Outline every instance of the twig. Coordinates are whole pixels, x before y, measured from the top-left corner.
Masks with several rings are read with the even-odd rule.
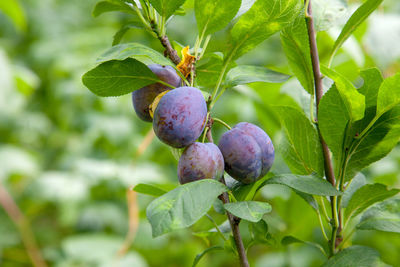
[[[129,221],[129,229],[124,242],[119,251],[117,256],[120,258],[124,256],[129,249],[131,245],[135,238],[139,223],[139,212],[137,200],[136,196],[136,192],[130,189],[127,189],[127,201],[128,205]]]
[[[12,197],[6,189],[5,189],[0,182],[0,204],[11,219],[17,227],[22,239],[22,241],[31,260],[33,265],[36,267],[47,267],[47,265],[43,258],[39,249],[33,233],[28,221],[15,202]]]
[[[318,50],[316,42],[315,30],[313,21],[312,12],[311,1],[305,1],[307,11],[306,16],[307,27],[309,38],[310,50],[313,70],[315,87],[315,94],[317,110],[316,120],[318,121],[319,105],[321,99],[323,95],[323,91],[322,78],[320,71],[319,59]],[[334,172],[330,155],[329,149],[320,132],[318,125],[317,125],[319,136],[320,141],[323,151],[324,161],[325,175],[328,181],[334,186],[336,185]],[[330,198],[331,202],[332,214],[333,218],[332,223],[331,253],[334,254],[337,245],[337,241],[338,220],[337,216],[338,213],[336,209],[338,208],[336,204],[337,198],[335,197]]]
[[[160,37],[159,38],[159,39],[161,43],[164,47],[166,49],[165,52],[169,58],[173,61],[173,63],[177,65],[179,64],[181,60],[177,53],[178,52],[174,49],[173,48],[167,36],[165,35]]]
[[[239,257],[241,267],[249,267],[249,263],[248,262],[246,253],[241,236],[239,228],[240,220],[241,219],[237,217],[226,211],[227,215],[232,231],[235,242]],[[225,191],[223,194],[219,196],[219,197],[224,204],[229,203],[229,199],[228,195]],[[224,177],[222,175],[221,182],[226,185]]]

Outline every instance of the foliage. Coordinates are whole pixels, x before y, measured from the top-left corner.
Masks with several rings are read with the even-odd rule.
[[[350,1],[347,6],[339,1],[311,1],[313,5],[324,90],[316,119],[314,80],[307,26],[309,19],[301,1],[289,0],[226,1],[182,0],[122,1],[118,0],[90,1],[12,1],[0,2],[0,187],[7,191],[25,216],[17,223],[3,200],[6,195],[0,189],[0,266],[27,266],[31,264],[24,237],[32,231],[45,261],[54,266],[199,266],[236,266],[235,244],[225,212],[230,211],[240,221],[240,231],[252,266],[357,266],[396,265],[400,262],[399,192],[400,81],[399,53],[395,46],[400,40],[393,34],[380,35],[376,30],[380,23],[393,32],[400,21],[400,5],[395,1]],[[239,121],[250,121],[262,127],[271,137],[276,149],[276,159],[270,173],[253,184],[245,185],[226,177],[227,187],[215,180],[204,180],[177,186],[177,162],[166,147],[152,135],[151,127],[134,116],[128,93],[160,80],[145,66],[154,63],[176,67],[170,58],[164,57],[160,39],[167,34],[178,53],[186,45],[191,46],[189,52],[199,58],[196,64],[197,79],[183,79],[202,90],[213,117],[232,125]],[[326,179],[321,135],[332,153],[337,184],[333,187]],[[342,220],[342,243],[332,252],[324,234],[330,236],[336,219]],[[227,129],[215,122],[213,132],[215,143]],[[332,200],[341,211],[341,219],[330,213]],[[364,61],[361,65],[351,50],[358,47]],[[224,191],[231,203],[223,204],[216,198]],[[391,49],[375,47],[383,38]],[[97,96],[121,96],[116,98]]]

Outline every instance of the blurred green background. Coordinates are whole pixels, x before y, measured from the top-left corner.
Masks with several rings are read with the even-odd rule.
[[[53,266],[191,266],[194,257],[208,246],[207,242],[187,229],[153,239],[150,226],[145,217],[145,208],[153,198],[133,193],[129,189],[139,183],[159,183],[170,187],[178,185],[176,173],[177,162],[168,147],[151,136],[151,125],[140,121],[134,113],[129,95],[116,98],[100,98],[94,95],[81,84],[81,75],[95,65],[95,59],[111,46],[114,33],[132,18],[122,13],[107,13],[93,19],[91,12],[97,0],[0,0],[0,187],[7,190],[24,215],[16,224],[4,210],[4,200],[0,209],[0,266],[33,266],[22,240],[29,238],[29,224],[47,264]],[[302,245],[280,246],[282,236],[291,235],[301,239],[323,243],[315,213],[302,199],[283,186],[271,185],[263,189],[256,198],[270,202],[274,210],[265,217],[272,237],[269,244],[257,245],[250,248],[248,254],[252,266],[317,266],[325,260],[317,249]],[[400,70],[400,1],[388,0],[355,32],[334,60],[334,68],[359,85],[363,84],[356,69],[377,66],[387,77]],[[294,78],[283,84],[256,83],[228,90],[217,104],[214,114],[232,125],[244,120],[260,125],[273,139],[277,152],[277,159],[272,171],[278,173],[290,172],[279,154],[280,124],[271,105],[299,105],[308,113],[309,97]],[[360,3],[359,1],[319,0],[314,2],[317,27],[321,31],[317,37],[322,61],[326,63],[328,53],[342,25]],[[238,64],[251,64],[265,66],[290,74],[286,59],[277,33],[245,56],[238,60]],[[361,231],[355,235],[353,244],[363,244],[377,249],[386,263],[395,266],[400,266],[400,235],[373,231]],[[369,167],[364,173],[368,181],[378,182],[394,187],[400,187],[400,145],[389,156]],[[193,10],[193,1],[188,0],[184,7],[187,14],[174,17],[168,27],[168,36],[181,44],[193,46],[197,33]],[[218,251],[208,254],[198,266],[237,266],[235,255]],[[148,33],[140,29],[131,29],[121,42],[140,42],[162,52],[162,46]],[[226,32],[222,31],[213,36],[208,52],[218,51],[226,42]],[[191,228],[196,233],[213,227],[209,222],[203,219]],[[129,229],[134,241],[127,251],[121,252],[125,243],[129,244]],[[241,226],[245,242],[249,240],[247,226],[244,222]],[[217,125],[213,130],[217,141],[224,129]],[[225,220],[224,216],[212,213],[219,224]],[[0,200],[5,198],[4,191],[0,191]],[[139,217],[135,216],[135,209],[139,209]]]

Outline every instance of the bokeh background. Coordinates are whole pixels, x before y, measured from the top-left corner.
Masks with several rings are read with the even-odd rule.
[[[176,172],[177,162],[168,147],[152,137],[150,124],[140,121],[134,113],[129,95],[116,98],[98,98],[82,85],[81,76],[95,65],[95,59],[111,46],[114,33],[132,17],[122,13],[107,13],[95,18],[90,15],[97,0],[0,0],[0,266],[32,266],[28,253],[38,248],[49,266],[191,266],[194,257],[209,245],[198,233],[213,227],[208,221],[202,220],[191,228],[153,239],[150,226],[145,217],[145,209],[152,197],[133,193],[130,188],[139,183],[156,183],[171,188],[178,184]],[[252,266],[318,266],[324,259],[317,249],[303,245],[281,246],[280,241],[284,235],[292,235],[298,238],[323,243],[315,213],[302,199],[283,186],[272,185],[262,189],[256,198],[270,202],[274,211],[263,218],[268,222],[271,238],[269,243],[251,247],[248,252]],[[382,6],[355,32],[335,59],[333,67],[360,86],[362,82],[356,69],[377,66],[387,77],[400,70],[400,2],[396,0],[385,0]],[[279,154],[281,127],[272,105],[299,105],[308,113],[309,97],[293,78],[282,84],[257,83],[228,90],[217,104],[214,114],[232,125],[241,121],[250,121],[260,126],[271,136],[278,151],[273,171],[280,174],[290,172]],[[319,33],[318,44],[322,61],[326,63],[328,52],[345,21],[362,1],[314,0],[314,7]],[[251,64],[263,66],[291,74],[277,33],[239,60],[238,64]],[[400,266],[400,234],[371,231],[361,231],[354,236],[354,243],[370,246],[378,250],[386,264]],[[394,187],[400,187],[400,145],[384,159],[370,166],[363,174],[369,182],[378,182]],[[168,26],[168,36],[181,44],[193,46],[197,33],[193,10],[193,1],[188,0],[184,7],[186,15],[174,17]],[[141,29],[130,29],[121,42],[140,42],[161,52],[163,48],[150,34]],[[235,255],[219,251],[208,255],[201,261],[199,266],[236,266]],[[220,31],[212,39],[208,52],[219,51],[226,43],[226,31]],[[224,129],[217,125],[213,130],[217,141]],[[249,240],[247,225],[241,224],[245,242]],[[224,216],[214,213],[216,221],[223,224]],[[27,250],[24,244],[25,240],[34,247]],[[21,211],[12,217],[7,211]],[[32,244],[32,232],[38,244]]]

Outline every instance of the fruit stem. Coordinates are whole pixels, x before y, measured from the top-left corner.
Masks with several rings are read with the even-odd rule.
[[[220,119],[214,117],[213,120],[214,121],[219,123],[226,127],[228,130],[231,130],[231,128],[227,123]]]
[[[240,218],[238,218],[227,211],[226,212],[227,216],[230,224],[238,253],[241,267],[249,267],[249,265],[246,253],[241,236],[239,228],[240,220]],[[223,194],[219,196],[219,197],[224,204],[229,203],[229,197],[228,195],[225,191]],[[221,182],[226,185],[226,183],[223,175],[221,178]]]

